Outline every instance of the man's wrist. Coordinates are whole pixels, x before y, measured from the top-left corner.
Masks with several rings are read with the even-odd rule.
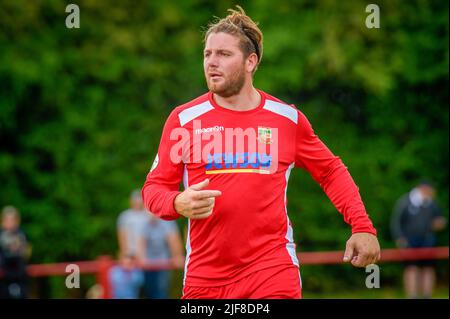
[[[178,192],[173,198],[172,206],[175,213],[176,212],[178,214],[179,214],[177,210],[177,198],[181,193],[182,192]]]
[[[179,213],[178,212],[175,207],[175,201],[178,195],[182,194],[181,193],[180,191],[173,191],[171,195],[171,199],[170,199],[172,203],[170,206],[170,210],[169,214],[175,219],[179,218],[180,216],[184,216]]]
[[[357,227],[359,228],[352,228],[352,234],[361,233],[368,233],[374,235],[376,237],[377,237],[377,233],[376,229],[372,227],[370,228],[363,228]]]

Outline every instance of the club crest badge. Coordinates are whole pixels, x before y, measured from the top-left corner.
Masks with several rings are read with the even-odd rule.
[[[262,127],[258,126],[258,140],[260,143],[267,144],[271,144],[272,142],[272,129],[267,127]]]

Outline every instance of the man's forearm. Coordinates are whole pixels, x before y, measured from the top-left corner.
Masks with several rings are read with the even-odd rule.
[[[142,190],[142,195],[145,208],[162,219],[167,220],[173,220],[179,218],[180,216],[176,211],[174,207],[174,198],[181,192],[171,190],[168,188],[161,185],[146,183]]]
[[[367,213],[360,195],[358,188],[347,169],[340,159],[336,158],[332,166],[321,183],[321,186],[336,208],[343,216],[345,222],[351,225],[352,229],[352,233],[366,232],[376,235],[376,231]]]

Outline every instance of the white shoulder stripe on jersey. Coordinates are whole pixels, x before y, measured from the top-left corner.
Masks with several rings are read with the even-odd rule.
[[[191,107],[186,109],[179,113],[179,115],[180,125],[183,126],[187,123],[202,115],[211,110],[215,108],[210,104],[209,100],[204,102],[202,103]]]
[[[277,102],[270,100],[266,100],[265,105],[263,108],[267,110],[271,111],[287,118],[294,122],[296,125],[298,122],[298,115],[297,110],[290,106]]]

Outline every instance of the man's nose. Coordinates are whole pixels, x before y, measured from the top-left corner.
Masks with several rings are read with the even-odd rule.
[[[218,60],[216,56],[217,55],[211,54],[207,59],[206,63],[208,67],[209,67],[213,68],[218,66]]]

